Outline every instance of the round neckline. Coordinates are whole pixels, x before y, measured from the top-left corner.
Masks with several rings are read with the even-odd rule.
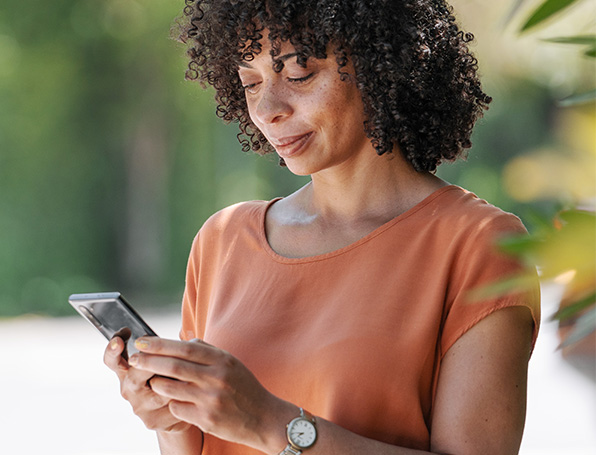
[[[263,206],[259,215],[258,237],[262,247],[267,254],[277,262],[289,264],[299,264],[317,262],[338,256],[346,253],[364,244],[378,236],[398,223],[410,217],[419,211],[446,192],[453,190],[462,190],[458,185],[449,184],[434,191],[416,205],[380,226],[361,238],[345,246],[335,250],[317,255],[301,257],[286,257],[276,252],[271,246],[267,238],[266,227],[266,215],[270,207],[275,203],[284,197],[279,197],[272,199]]]

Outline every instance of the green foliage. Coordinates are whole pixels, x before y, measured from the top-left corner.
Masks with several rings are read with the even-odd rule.
[[[545,39],[544,41],[558,43],[572,44],[587,45],[587,46],[596,47],[596,35],[587,35],[585,36],[563,37]]]
[[[577,343],[595,332],[596,322],[596,306],[592,305],[591,308],[579,317],[574,323],[573,329],[561,344],[561,348],[563,348]],[[592,297],[596,297],[595,293]]]
[[[584,35],[586,36],[581,36],[561,37],[545,39],[544,41],[556,43],[567,44],[573,44],[577,45],[588,46],[588,49],[584,51],[584,55],[589,58],[596,58],[596,35]]]
[[[540,24],[578,1],[579,0],[546,0],[540,5],[528,19],[521,29],[521,31],[526,31]]]
[[[592,102],[596,99],[596,89],[594,89],[589,91],[582,93],[572,95],[557,102],[562,107],[567,107],[574,106],[582,104],[586,104]]]
[[[535,223],[536,229],[529,235],[509,237],[502,240],[500,246],[504,252],[523,260],[532,266],[536,264],[540,273],[540,280],[544,282],[555,281],[565,285],[568,290],[564,303],[552,318],[559,321],[572,320],[574,327],[564,341],[562,347],[575,343],[596,331],[596,319],[594,319],[596,308],[596,291],[595,287],[596,269],[596,213],[588,211],[571,209],[560,212],[551,223],[546,218],[542,218],[540,223]],[[472,298],[477,299],[505,295],[514,292],[522,292],[531,288],[535,283],[533,275],[519,274],[473,291]]]
[[[528,258],[530,263],[535,263],[539,264],[542,280],[551,280],[572,271],[575,279],[583,283],[589,281],[591,277],[596,276],[596,213],[582,210],[572,209],[560,212],[552,224],[542,223],[543,229],[538,229],[529,237],[512,238],[502,242],[503,250],[509,253]]]
[[[546,0],[538,7],[521,28],[519,32],[524,32],[540,24],[542,24],[548,19],[564,10],[573,4],[578,2],[578,0]],[[554,43],[585,46],[589,47],[584,51],[584,56],[590,58],[596,58],[596,35],[578,35],[580,36],[558,37],[544,39],[544,41]],[[593,102],[596,98],[596,89],[568,97],[560,101],[561,107],[566,107]],[[524,0],[516,0],[512,9],[512,14],[517,12]]]
[[[570,319],[574,317],[579,313],[583,312],[587,308],[593,305],[596,300],[596,292],[591,292],[585,297],[577,300],[569,306],[562,308],[553,316],[553,320],[554,319],[562,321]]]
[[[596,331],[596,212],[572,208],[559,212],[550,223],[544,218],[536,225],[540,227],[533,231],[531,235],[506,239],[501,245],[505,251],[532,264],[538,264],[541,281],[557,281],[565,285],[567,292],[558,312],[553,316],[557,321],[572,320],[572,329],[560,347],[564,347],[578,342]],[[520,31],[525,31],[539,24],[574,3],[576,0],[546,0],[534,13],[522,27]],[[596,35],[579,35],[577,36],[550,38],[544,41],[563,44],[589,46],[584,55],[590,58],[596,57]],[[477,291],[481,295],[492,293],[502,294],[524,287],[526,276],[517,276]],[[596,89],[591,91],[570,97],[560,102],[564,107],[591,102],[596,98]],[[514,10],[518,8],[522,1],[517,0]]]

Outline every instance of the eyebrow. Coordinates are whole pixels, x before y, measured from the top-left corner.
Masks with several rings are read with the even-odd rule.
[[[274,58],[282,62],[285,62],[290,59],[299,55],[296,51],[292,53],[284,54],[284,55],[277,57]],[[240,67],[249,68],[253,68],[253,66],[249,64],[246,60],[242,60],[239,64]]]

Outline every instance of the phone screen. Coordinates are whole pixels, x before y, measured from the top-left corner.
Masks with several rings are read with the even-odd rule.
[[[143,335],[158,336],[126,301],[122,295],[118,292],[109,292],[111,293],[87,294],[74,294],[69,297],[69,302],[77,311],[81,315],[86,319],[94,326],[109,340],[116,334],[124,339],[126,346],[123,356],[125,358],[138,351],[134,345],[135,340]]]

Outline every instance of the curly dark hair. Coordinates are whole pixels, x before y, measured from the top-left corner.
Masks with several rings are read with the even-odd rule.
[[[240,129],[238,137],[244,151],[251,150],[262,154],[275,151],[250,119],[243,89],[237,70],[242,59],[251,60],[261,49],[260,40],[264,39],[264,29],[268,31],[275,71],[281,71],[283,63],[277,59],[282,42],[289,41],[296,49],[299,64],[305,67],[308,58],[326,59],[328,49],[333,49],[340,74],[351,58],[355,71],[357,84],[363,99],[366,121],[363,126],[368,137],[379,155],[392,151],[395,144],[417,171],[433,172],[441,162],[456,160],[471,146],[470,138],[475,121],[481,117],[491,100],[482,90],[477,73],[477,61],[467,47],[474,35],[460,31],[450,6],[443,0],[185,0],[184,14],[179,21],[179,39],[188,45],[189,63],[185,78],[213,86],[216,91],[217,115],[227,122],[238,121]]]

